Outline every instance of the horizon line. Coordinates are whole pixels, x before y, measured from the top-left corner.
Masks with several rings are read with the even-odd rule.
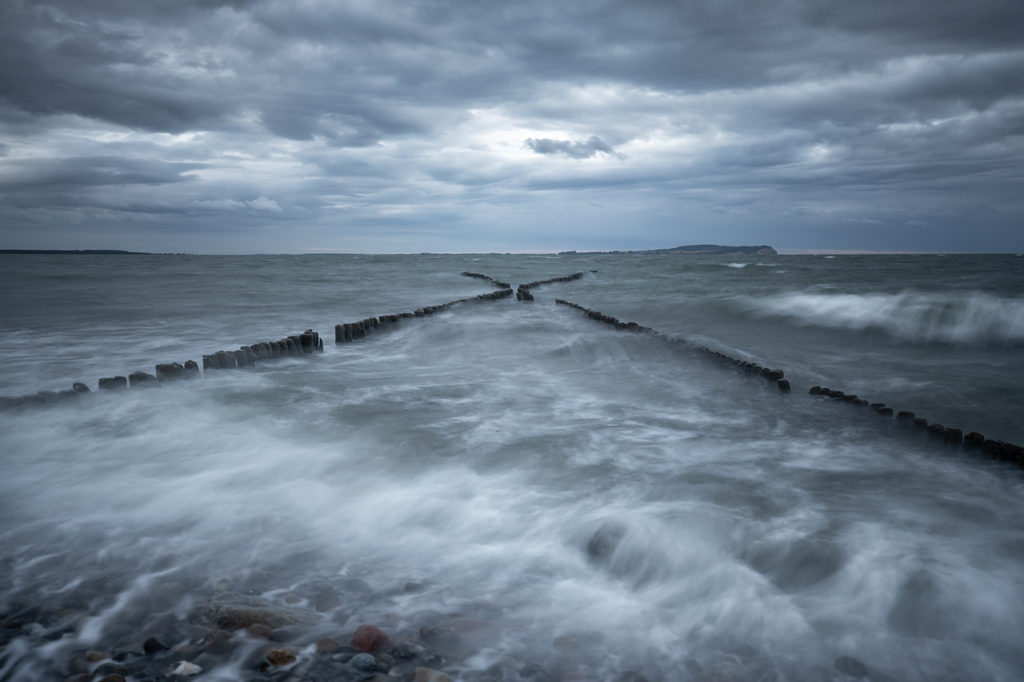
[[[350,251],[313,248],[299,251],[229,253],[225,252],[183,252],[137,251],[121,249],[16,249],[0,249],[0,255],[142,255],[179,256],[273,256],[296,255],[346,255],[350,256],[431,255],[530,255],[565,256],[614,254],[625,255],[638,255],[661,249],[613,249],[581,251],[577,249],[501,251]],[[776,248],[777,255],[1012,255],[1022,256],[1024,252],[1015,250],[999,251],[979,251],[866,249]],[[759,254],[725,253],[683,253],[673,254],[653,254],[649,255],[714,256],[735,256]]]

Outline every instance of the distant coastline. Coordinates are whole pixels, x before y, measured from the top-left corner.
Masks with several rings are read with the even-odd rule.
[[[67,250],[45,249],[0,249],[0,254],[58,254],[101,255],[153,255],[146,252],[138,252],[119,250]]]
[[[700,255],[779,255],[773,247],[767,245],[743,246],[700,244],[698,245],[684,245],[661,249],[637,250],[579,251],[572,250],[558,252],[558,255],[591,255],[614,254],[677,254]],[[65,250],[57,249],[0,249],[0,255],[31,255],[35,254],[50,255],[187,255],[185,254],[162,254],[121,250],[103,249]],[[427,251],[419,255],[433,255]]]
[[[700,255],[777,255],[777,251],[772,247],[767,245],[747,246],[734,246],[701,244],[699,245],[685,245],[662,249],[636,250],[588,251],[563,251],[558,254],[562,255],[629,254],[677,254]]]

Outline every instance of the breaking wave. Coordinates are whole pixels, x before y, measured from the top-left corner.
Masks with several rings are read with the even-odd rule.
[[[967,343],[1000,343],[1024,341],[1024,298],[1006,298],[975,291],[960,294],[907,292],[892,294],[826,294],[796,293],[749,300],[752,311],[760,315],[791,318],[801,324],[853,330],[880,330],[898,339],[930,342]]]

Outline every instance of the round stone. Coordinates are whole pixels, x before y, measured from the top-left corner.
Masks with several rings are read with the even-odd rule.
[[[281,648],[271,650],[266,657],[269,662],[276,666],[284,666],[296,661],[296,654],[289,648]]]
[[[354,669],[361,672],[376,672],[377,668],[377,663],[375,657],[368,653],[360,653],[352,657],[349,662]]]

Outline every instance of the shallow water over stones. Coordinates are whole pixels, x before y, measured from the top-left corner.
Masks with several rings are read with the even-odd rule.
[[[454,257],[222,260],[128,262],[109,273],[61,262],[71,303],[7,307],[1,335],[12,357],[0,377],[7,393],[51,390],[155,367],[312,328],[324,338],[335,324],[436,307],[307,356],[279,357],[239,369],[204,369],[201,380],[159,382],[154,390],[89,391],[76,399],[0,412],[0,643],[0,679],[94,681],[119,675],[128,680],[627,680],[1020,680],[1024,549],[1021,474],[1010,463],[930,434],[899,413],[988,438],[1017,438],[1020,369],[1007,359],[1019,348],[1012,326],[993,326],[965,346],[949,346],[942,330],[914,345],[896,323],[855,325],[833,311],[817,325],[804,308],[768,307],[753,315],[747,299],[822,290],[868,296],[857,279],[870,264],[875,289],[938,288],[938,277],[878,262],[837,265],[781,258],[771,267],[729,267],[705,261],[592,258],[583,263],[533,257]],[[484,272],[511,288],[529,282],[533,302],[505,298],[439,306],[493,290],[462,271]],[[166,294],[223,291],[229,283],[260,296],[231,303]],[[1012,301],[1018,294],[1007,281],[971,301]],[[814,384],[863,399],[868,405],[807,393]],[[790,393],[752,369],[784,369]],[[555,303],[556,297],[576,302],[623,327]],[[972,260],[955,280],[985,284]],[[579,271],[580,279],[547,282]]]

